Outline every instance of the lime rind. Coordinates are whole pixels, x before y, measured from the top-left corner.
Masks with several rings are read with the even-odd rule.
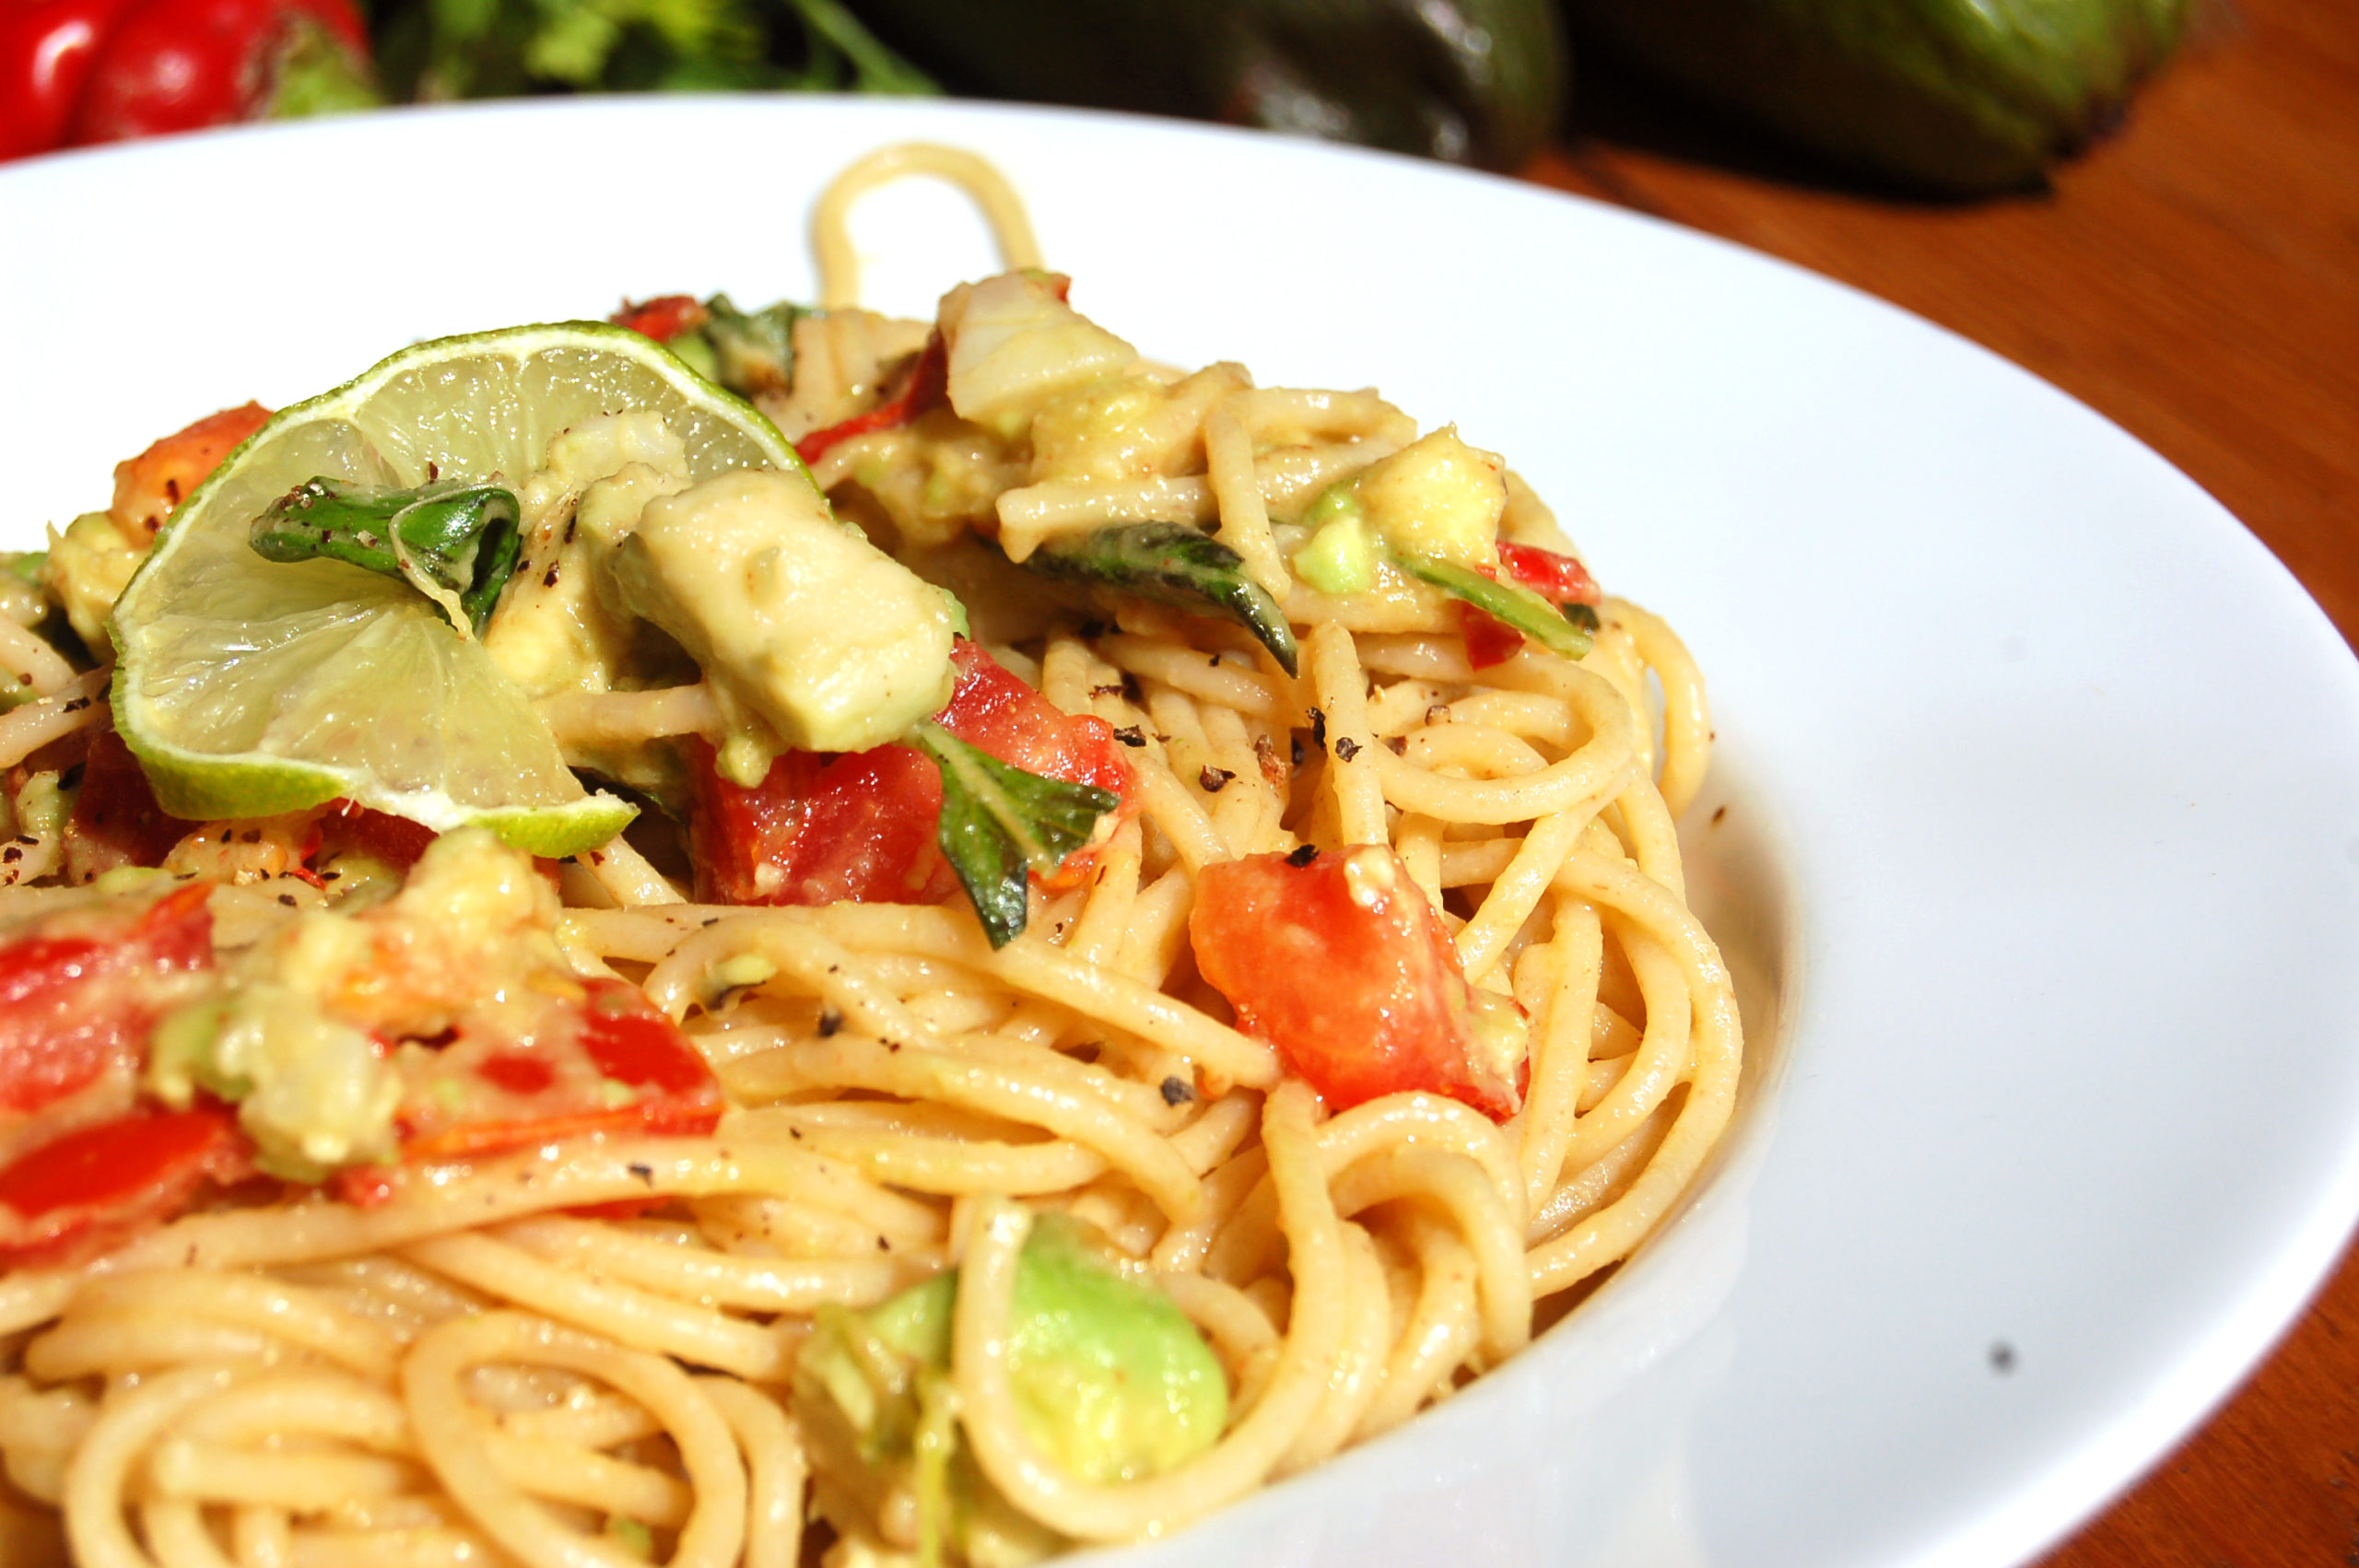
[[[547,859],[561,859],[593,849],[614,838],[637,815],[637,807],[602,791],[565,806],[522,809],[505,808],[475,813],[467,819],[470,824],[485,826],[518,850]]]
[[[350,783],[339,774],[276,759],[250,764],[238,762],[185,764],[182,759],[132,742],[130,748],[147,771],[157,802],[168,815],[194,822],[276,815],[307,809],[347,794]]]
[[[248,547],[251,521],[294,486],[316,475],[404,486],[436,479],[519,480],[539,466],[553,438],[584,419],[630,407],[657,407],[685,445],[693,479],[751,466],[805,472],[790,444],[763,415],[640,334],[598,322],[526,326],[440,340],[404,349],[342,386],[281,412],[240,447],[185,501],[117,603],[110,629],[118,649],[114,719],[168,813],[198,820],[274,814],[343,797],[442,829],[479,822],[519,848],[553,858],[596,847],[636,814],[627,802],[586,792],[522,693],[435,606],[395,581],[336,562],[268,563]]]

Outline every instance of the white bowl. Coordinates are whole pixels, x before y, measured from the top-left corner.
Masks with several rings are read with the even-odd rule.
[[[1415,415],[1505,453],[1558,509],[1607,586],[1671,616],[1714,678],[1723,780],[1690,824],[1705,900],[1753,979],[1750,1101],[1717,1172],[1684,1214],[1532,1352],[1404,1429],[1139,1555],[1142,1562],[1846,1565],[2016,1562],[2064,1532],[2199,1419],[2300,1308],[2359,1211],[2359,683],[2342,642],[2290,577],[2216,503],[2114,427],[2025,374],[1915,319],[1786,266],[1639,217],[1508,182],[1362,153],[1115,117],[894,101],[701,99],[425,111],[70,155],[0,170],[0,297],[10,300],[0,413],[14,457],[0,544],[106,503],[111,463],[198,414],[252,396],[276,404],[323,389],[415,337],[611,310],[621,297],[727,288],[742,302],[813,294],[804,215],[826,177],[878,144],[916,136],[982,150],[1015,178],[1080,307],[1166,361],[1244,360],[1265,384],[1377,385]],[[877,303],[920,314],[949,283],[995,265],[977,223],[946,192],[907,188],[861,209]]]

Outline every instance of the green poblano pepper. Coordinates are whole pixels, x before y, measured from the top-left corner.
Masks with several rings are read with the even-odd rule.
[[[1566,53],[1555,0],[855,0],[856,8],[878,34],[956,89],[992,96],[1221,120],[1504,170],[1519,167],[1555,127],[1565,92]]]
[[[1974,194],[2036,184],[2048,165],[2118,121],[2135,88],[2173,51],[2186,24],[2189,0],[1567,0],[1577,41],[1837,159],[1941,193]]]

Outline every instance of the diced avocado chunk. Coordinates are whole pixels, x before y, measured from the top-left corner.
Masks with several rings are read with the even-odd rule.
[[[1352,495],[1369,523],[1395,552],[1479,568],[1496,567],[1497,528],[1507,502],[1503,459],[1463,443],[1453,427],[1443,427],[1369,466],[1352,483]]]
[[[377,940],[388,929],[334,910],[298,914],[254,946],[225,960],[218,989],[162,1016],[154,1031],[143,1087],[170,1106],[186,1107],[199,1090],[237,1106],[240,1125],[254,1142],[260,1169],[290,1181],[315,1184],[338,1168],[397,1158],[396,1114],[403,1096],[403,1079],[369,1032],[334,1015],[321,1000],[378,965]],[[557,915],[557,896],[527,855],[502,843],[488,829],[468,825],[436,837],[383,917],[432,926],[453,952],[492,953],[537,939],[548,965],[560,961],[547,930]]]
[[[633,521],[581,513],[584,533],[602,536],[600,593],[616,609],[651,622],[677,640],[704,670],[734,732],[752,743],[722,748],[722,766],[742,783],[757,783],[777,750],[861,751],[895,741],[949,700],[955,682],[950,658],[955,614],[949,598],[835,520],[807,475],[746,469],[649,499]]]
[[[954,412],[1011,438],[1023,434],[1038,412],[1051,400],[1083,386],[1126,372],[1138,359],[1133,345],[1088,321],[1063,300],[1062,278],[1034,273],[1011,273],[956,287],[943,298],[938,320],[946,345],[946,392]]]
[[[656,413],[631,409],[586,420],[550,440],[544,466],[517,487],[533,577],[507,595],[482,635],[484,649],[503,673],[536,700],[560,691],[602,692],[632,684],[629,677],[642,673],[644,633],[635,622],[610,610],[595,591],[595,532],[601,517],[618,510],[631,522],[652,496],[686,489],[691,482],[684,444]]]
[[[194,1002],[164,1017],[155,1031],[146,1086],[169,1105],[186,1106],[198,1088],[238,1105],[240,1125],[254,1141],[259,1168],[290,1181],[316,1183],[339,1166],[391,1159],[395,1152],[393,1116],[400,1098],[400,1080],[365,1032],[325,1016],[309,998],[288,986],[258,984]],[[334,916],[313,916],[311,930],[332,939],[345,934]]]
[[[14,835],[46,840],[58,838],[62,834],[73,803],[62,785],[59,772],[45,770],[31,773],[9,803],[14,816]]]
[[[1164,1293],[1110,1267],[1078,1223],[1052,1213],[1038,1221],[1019,1261],[1011,1305],[1007,1357],[1011,1386],[1028,1437],[1063,1472],[1102,1484],[1170,1470],[1214,1445],[1227,1422],[1227,1387],[1221,1366],[1192,1324]],[[958,1276],[946,1272],[862,1313],[823,1309],[797,1363],[796,1386],[816,1463],[847,1491],[875,1500],[902,1484],[954,1515],[920,1521],[921,1532],[936,1539],[966,1540],[979,1530],[1007,1531],[1021,1521],[962,1452],[949,1457],[946,1482],[928,1483],[924,1439],[950,1364]]]
[[[1226,1419],[1226,1385],[1220,1365],[1192,1324],[1163,1293],[1117,1273],[1099,1260],[1075,1223],[1052,1216],[1038,1224],[1026,1247],[1015,1283],[1009,1350],[1011,1383],[1029,1436],[1065,1472],[1102,1484],[1171,1469],[1216,1442]]]
[[[1339,484],[1323,492],[1306,512],[1304,521],[1316,530],[1293,556],[1294,568],[1305,582],[1325,594],[1341,594],[1365,591],[1375,586],[1379,553],[1363,509],[1358,504],[1348,484]]]
[[[147,556],[147,549],[128,544],[108,513],[91,511],[76,518],[62,532],[52,529],[42,568],[42,583],[63,609],[76,633],[95,654],[112,650],[105,625],[111,606]]]

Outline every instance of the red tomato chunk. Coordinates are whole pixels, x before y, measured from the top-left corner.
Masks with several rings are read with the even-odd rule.
[[[1199,971],[1235,1007],[1239,1027],[1274,1044],[1289,1070],[1311,1084],[1338,1111],[1387,1094],[1419,1090],[1450,1096],[1502,1120],[1519,1107],[1515,1087],[1477,1056],[1469,990],[1447,930],[1397,857],[1384,848],[1362,847],[1295,863],[1294,858],[1272,853],[1207,866],[1199,876],[1189,930]]]
[[[546,1023],[526,1041],[461,1036],[432,1053],[405,1052],[406,1093],[399,1117],[404,1163],[434,1163],[600,1133],[701,1135],[716,1127],[722,1108],[722,1092],[708,1064],[681,1030],[634,988],[618,980],[589,980],[581,1001],[552,1003]],[[368,1188],[340,1182],[346,1196],[365,1201]]]
[[[667,343],[683,333],[703,326],[710,318],[710,310],[691,295],[665,295],[639,302],[626,301],[620,310],[608,319],[614,323],[637,332],[659,343]]]
[[[0,948],[0,1112],[32,1113],[86,1086],[111,1066],[135,1067],[144,1060],[148,1032],[158,1015],[188,989],[180,977],[212,966],[211,923],[205,886],[193,884],[176,890],[117,929],[34,934]]]
[[[1567,603],[1598,604],[1602,591],[1579,559],[1539,547],[1502,542],[1497,546],[1500,560],[1509,578],[1561,608]],[[1473,604],[1461,602],[1457,607],[1469,661],[1473,669],[1485,669],[1506,661],[1521,649],[1523,635]]]
[[[913,748],[890,744],[854,755],[789,753],[777,758],[761,785],[748,789],[719,777],[710,749],[698,749],[698,795],[691,817],[691,837],[700,897],[725,903],[811,906],[838,902],[936,903],[957,892],[957,883],[935,844],[943,792],[934,763]],[[1066,715],[966,638],[953,649],[958,679],[950,703],[935,717],[945,729],[996,758],[1029,772],[1101,788],[1125,797],[1121,813],[1132,813],[1132,776],[1110,727],[1096,718]],[[1043,881],[1051,887],[1074,886],[1092,861],[1084,850]]]
[[[1595,606],[1602,599],[1602,591],[1579,559],[1534,546],[1501,542],[1497,546],[1501,562],[1514,579],[1560,606],[1572,602]]]
[[[205,1181],[231,1182],[247,1174],[249,1150],[229,1109],[204,1103],[186,1111],[144,1110],[119,1119],[71,1131],[22,1155],[0,1173],[0,1268],[78,1261],[167,1220],[187,1206]]]
[[[910,366],[905,382],[898,392],[874,408],[805,435],[795,442],[797,454],[806,464],[817,462],[827,452],[844,441],[878,431],[902,427],[930,410],[947,403],[947,357],[943,335],[936,330]]]
[[[157,802],[144,771],[119,735],[109,725],[92,734],[67,831],[73,864],[91,872],[123,866],[158,867],[177,843],[200,825],[166,814]]]

